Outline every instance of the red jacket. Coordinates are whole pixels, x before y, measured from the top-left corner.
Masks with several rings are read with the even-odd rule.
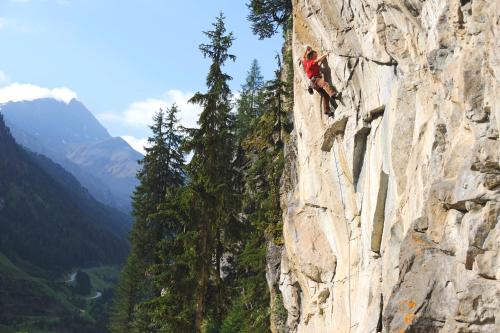
[[[304,69],[308,78],[310,79],[313,77],[320,77],[321,75],[320,71],[320,67],[318,63],[311,59],[312,60],[305,60],[303,63]]]

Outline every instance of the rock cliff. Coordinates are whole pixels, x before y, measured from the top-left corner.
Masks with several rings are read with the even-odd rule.
[[[282,197],[284,213],[284,247],[279,284],[287,314],[286,332],[427,332],[500,332],[500,222],[500,146],[499,142],[500,110],[498,105],[500,69],[499,11],[495,1],[472,0],[293,0],[294,128],[287,150],[288,167]],[[307,93],[307,82],[300,60],[307,44],[321,52],[332,51],[323,67],[324,76],[344,93],[333,119],[321,114],[319,95]]]

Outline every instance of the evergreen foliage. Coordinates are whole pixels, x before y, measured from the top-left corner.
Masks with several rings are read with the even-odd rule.
[[[195,200],[191,205],[197,216],[190,223],[191,230],[197,237],[193,245],[197,255],[195,269],[197,278],[195,292],[195,331],[201,331],[203,324],[219,323],[224,310],[223,290],[225,286],[222,282],[222,274],[223,254],[229,251],[239,237],[234,237],[237,230],[239,203],[236,190],[236,173],[233,164],[235,150],[234,119],[231,113],[231,102],[232,96],[228,83],[232,78],[221,70],[227,60],[235,60],[235,56],[228,53],[234,39],[232,33],[227,33],[222,12],[216,19],[212,30],[203,33],[209,38],[209,44],[200,44],[200,52],[212,61],[206,82],[208,91],[204,93],[197,92],[189,102],[198,104],[203,108],[198,122],[199,128],[189,130],[189,137],[184,147],[194,154],[187,168],[190,181],[188,190],[194,192],[192,196]]]
[[[115,298],[110,316],[110,323],[109,327],[111,331],[115,333],[122,332],[124,333],[129,332],[135,305],[139,303],[139,288],[142,277],[140,269],[141,267],[135,251],[131,251],[129,255],[126,263],[121,273],[120,278],[115,293]]]
[[[175,104],[168,109],[166,115],[163,110],[159,110],[153,118],[153,124],[150,128],[153,136],[147,139],[149,146],[145,148],[146,154],[140,162],[141,168],[137,176],[140,182],[134,193],[133,200],[133,213],[135,220],[131,235],[131,239],[138,256],[144,264],[150,264],[156,262],[155,246],[162,232],[160,222],[154,218],[158,211],[159,204],[163,202],[168,189],[181,186],[184,178],[183,171],[184,158],[179,149],[182,139],[178,126],[177,114],[179,110]]]
[[[152,277],[155,288],[160,291],[153,297],[138,305],[134,315],[132,332],[192,332],[194,328],[194,295],[196,283],[196,264],[198,256],[195,247],[195,243],[198,238],[195,230],[195,224],[189,221],[198,221],[197,210],[193,209],[193,204],[198,198],[192,196],[196,194],[188,186],[176,189],[171,189],[167,195],[164,202],[159,206],[158,220],[163,222],[164,230],[169,230],[163,236],[162,240],[157,245],[157,252],[159,256],[159,264],[151,265],[146,272]]]
[[[209,41],[200,45],[200,52],[212,62],[206,79],[207,91],[196,93],[189,102],[201,105],[202,110],[196,129],[184,129],[185,138],[179,137],[175,119],[166,127],[169,117],[160,113],[155,116],[152,136],[139,178],[141,182],[134,197],[135,219],[132,235],[132,252],[122,275],[112,325],[112,332],[250,332],[269,332],[270,300],[265,271],[267,247],[270,242],[281,244],[281,213],[279,191],[284,162],[283,151],[285,138],[289,131],[288,117],[291,86],[278,59],[278,69],[273,80],[264,83],[257,60],[253,62],[233,113],[232,94],[228,84],[231,78],[223,69],[227,62],[236,58],[229,51],[235,37],[226,31],[223,14],[219,14],[213,26],[213,30],[204,32]],[[183,167],[182,155],[192,153],[191,161]],[[168,133],[176,133],[174,145],[167,144]],[[168,146],[171,156],[178,157],[175,164],[165,158]],[[181,178],[171,177],[163,168],[171,168]]]
[[[126,219],[121,220],[122,214],[99,203],[89,196],[85,189],[69,173],[47,158],[30,152],[17,145],[0,114],[0,151],[3,155],[0,159],[0,251],[15,261],[23,261],[32,265],[57,274],[73,267],[84,267],[107,264],[117,264],[124,261],[128,249],[126,241]]]
[[[233,34],[226,31],[223,13],[216,18],[212,30],[204,32],[209,41],[199,46],[201,53],[212,62],[206,80],[206,91],[196,93],[189,102],[202,106],[196,129],[181,129],[178,124],[178,107],[174,105],[155,114],[146,152],[137,175],[139,182],[133,196],[134,223],[130,233],[131,249],[117,286],[108,328],[114,333],[173,332],[224,332],[269,332],[270,316],[284,316],[279,297],[271,300],[266,279],[266,257],[270,244],[282,245],[280,195],[280,181],[284,166],[283,148],[291,129],[288,120],[291,107],[291,74],[285,72],[278,56],[278,67],[272,80],[265,83],[257,60],[253,61],[234,111],[233,96],[228,84],[232,77],[223,70],[227,62],[237,58],[229,52],[234,40]],[[56,261],[64,269],[74,265],[105,262],[103,257],[111,258],[112,263],[123,258],[123,243],[119,236],[125,231],[119,228],[115,216],[104,207],[93,205],[70,177],[60,177],[57,184],[51,184],[50,176],[59,172],[56,166],[42,157],[23,152],[14,143],[0,116],[0,147],[5,154],[16,158],[0,159],[0,189],[6,198],[0,198],[0,233],[0,251],[19,246],[18,257],[27,257],[40,266],[53,266]],[[290,0],[253,0],[248,4],[254,32],[262,39],[274,35],[279,27],[289,28],[292,5]],[[52,253],[44,248],[39,254],[29,245],[38,221],[51,220],[45,227],[64,241],[67,252]],[[91,292],[91,279],[84,271],[77,271],[75,290],[86,296]],[[78,234],[64,239],[66,220],[74,218],[72,230]],[[24,212],[14,211],[11,202],[28,202]],[[21,218],[27,224],[13,224],[13,215]],[[291,69],[291,55],[286,53],[285,66]],[[193,156],[186,165],[184,157],[187,153]],[[93,219],[104,222],[100,225],[89,223]],[[28,240],[20,245],[14,245],[18,239]],[[106,305],[102,305],[91,309],[94,313]],[[57,194],[59,190],[67,194],[61,198]],[[26,225],[32,229],[30,233],[23,230]],[[35,163],[42,170],[32,170]],[[42,239],[50,243],[50,236]],[[271,313],[271,302],[275,313]]]
[[[142,167],[137,176],[140,182],[134,193],[133,202],[133,214],[135,219],[130,237],[132,245],[132,249],[120,279],[111,320],[110,329],[114,332],[120,333],[131,332],[132,322],[138,315],[134,313],[140,304],[157,295],[159,291],[150,272],[151,268],[158,264],[161,259],[161,254],[157,250],[157,246],[162,240],[164,235],[173,232],[159,218],[159,209],[168,192],[183,185],[184,179],[183,167],[184,163],[184,158],[180,150],[182,138],[178,124],[177,114],[179,110],[175,104],[165,111],[160,110],[155,114],[151,128],[152,136],[148,139],[149,147],[145,148],[146,154],[140,163]]]
[[[247,5],[250,10],[249,20],[252,24],[252,29],[254,34],[258,35],[260,39],[270,38],[277,32],[279,27],[286,28],[293,9],[291,0],[251,0]]]
[[[274,79],[266,83],[259,91],[262,97],[262,103],[256,117],[251,121],[241,147],[244,152],[241,166],[244,183],[242,202],[242,210],[245,214],[245,235],[241,249],[235,257],[234,261],[236,270],[235,279],[232,284],[234,300],[222,327],[222,332],[264,332],[269,330],[270,301],[268,288],[265,275],[266,255],[267,242],[281,242],[281,213],[279,193],[280,181],[283,168],[283,136],[287,130],[285,114],[287,110],[286,99],[289,95],[289,89],[282,80],[282,70],[280,62]],[[239,102],[238,114],[248,114],[247,105]],[[243,91],[241,99],[248,98]],[[249,79],[253,76],[250,70]]]
[[[126,257],[128,246],[126,241],[127,219],[120,213],[94,200],[75,178],[60,166],[44,156],[27,151],[17,144],[0,115],[0,236],[0,331],[31,332],[75,332],[104,333],[107,319],[105,313],[99,313],[98,308],[105,309],[110,301],[105,295],[109,285],[99,287],[104,296],[94,300],[87,300],[83,295],[88,295],[92,288],[90,276],[82,270],[92,266],[121,265]],[[69,286],[61,277],[75,267],[83,267],[77,275],[75,287]]]
[[[248,135],[252,128],[254,128],[257,120],[260,116],[263,110],[264,104],[264,96],[263,91],[264,81],[260,69],[260,67],[256,59],[254,59],[250,69],[247,74],[247,77],[241,91],[241,96],[237,102],[236,127],[236,136],[239,143]]]

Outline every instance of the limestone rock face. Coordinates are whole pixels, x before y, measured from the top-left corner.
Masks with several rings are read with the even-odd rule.
[[[284,247],[279,285],[288,315],[286,326],[288,332],[360,332],[500,332],[500,185],[499,96],[500,60],[499,7],[491,0],[293,0],[294,132],[287,148],[287,168],[282,198],[284,213]],[[308,95],[308,82],[301,65],[301,59],[307,44],[320,52],[332,51],[323,66],[324,77],[344,93],[333,119],[322,114],[319,94]]]

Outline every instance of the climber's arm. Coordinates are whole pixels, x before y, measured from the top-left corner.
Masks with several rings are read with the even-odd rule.
[[[305,52],[304,52],[302,60],[305,62],[307,59],[307,54],[311,51],[311,47],[309,46],[307,46]]]
[[[330,52],[327,52],[327,53],[318,58],[317,57],[316,63],[319,64],[326,58],[327,58]]]

